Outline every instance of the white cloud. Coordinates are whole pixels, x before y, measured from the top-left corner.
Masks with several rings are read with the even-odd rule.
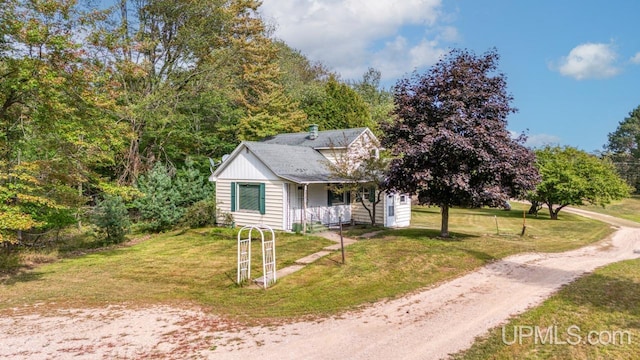
[[[455,42],[461,39],[460,38],[457,28],[450,26],[445,26],[444,28],[443,26],[440,36],[440,38],[445,41],[451,42]]]
[[[531,148],[536,148],[543,147],[547,145],[551,145],[551,146],[560,144],[561,138],[557,136],[542,133],[538,134],[534,134],[532,135],[525,133],[527,138],[524,145]],[[513,139],[517,139],[522,133],[511,130],[508,131]]]
[[[535,148],[540,147],[547,145],[557,145],[561,143],[561,138],[557,136],[548,134],[541,133],[543,134],[538,134],[528,135],[527,139],[525,143],[526,146]]]
[[[616,75],[621,71],[616,65],[617,55],[613,48],[613,44],[595,43],[586,43],[577,46],[571,50],[569,54],[561,59],[558,68],[559,71],[562,75],[572,77],[578,80],[593,78],[608,78]]]
[[[412,71],[417,68],[434,64],[444,52],[445,47],[438,41],[450,41],[458,37],[457,29],[449,26],[441,25],[441,0],[264,0],[261,10],[266,20],[276,24],[275,36],[282,39],[291,46],[300,50],[313,60],[322,62],[348,79],[360,78],[369,66],[373,66],[379,69],[386,80]],[[413,34],[407,34],[403,31],[409,26]]]
[[[433,64],[442,56],[445,54],[445,50],[438,47],[438,42],[424,39],[418,44],[410,44],[408,40],[402,36],[398,36],[392,41],[386,42],[384,48],[372,54],[372,58],[369,65],[381,71],[384,76],[394,78],[405,75],[422,66]],[[355,75],[359,77],[367,68],[358,70]]]
[[[629,60],[633,63],[636,64],[640,64],[640,52],[638,52]]]

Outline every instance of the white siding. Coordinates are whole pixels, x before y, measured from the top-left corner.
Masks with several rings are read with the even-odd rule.
[[[284,206],[283,201],[284,196],[283,189],[284,182],[280,181],[260,181],[265,183],[265,214],[263,215],[257,212],[239,211],[232,212],[235,222],[237,226],[243,226],[257,224],[266,224],[274,229],[283,230],[283,210]],[[260,183],[257,181],[248,181],[245,179],[222,179],[218,178],[216,185],[216,196],[217,206],[224,212],[231,212],[231,182],[242,183],[251,182]]]
[[[216,177],[219,179],[243,179],[235,181],[254,180],[258,180],[262,181],[267,180],[272,180],[276,181],[280,179],[259,160],[255,155],[245,149],[240,151],[235,158],[226,161],[233,161],[227,165],[224,170]]]
[[[400,195],[395,195],[396,201],[396,227],[406,227],[410,226],[411,216],[411,197],[405,194],[405,199],[406,199],[404,204],[400,203]]]
[[[371,220],[368,212],[360,202],[355,200],[355,196],[354,194],[352,205],[352,219],[357,223],[362,223],[371,224]],[[376,209],[376,225],[384,225],[384,199],[377,204]],[[372,203],[365,199],[365,203],[370,210]]]
[[[346,149],[320,149],[319,152],[332,163],[336,164],[338,158],[343,158],[343,156],[347,154]]]
[[[410,226],[411,212],[411,205],[410,198],[407,194],[405,204],[400,204],[400,195],[395,194],[393,198],[395,206],[395,223],[391,227],[406,227]],[[362,204],[358,201],[354,201],[352,204],[352,217],[356,223],[365,223],[370,224],[371,222],[369,214]],[[386,219],[387,202],[389,198],[386,193],[381,194],[382,200],[376,205],[376,224],[379,225],[387,226]],[[371,204],[368,200],[365,200],[365,204],[371,209]]]

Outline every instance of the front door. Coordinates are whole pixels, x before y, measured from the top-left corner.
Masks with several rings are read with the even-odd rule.
[[[396,225],[395,213],[395,195],[387,195],[386,202],[386,219],[385,226],[390,227],[392,227]]]

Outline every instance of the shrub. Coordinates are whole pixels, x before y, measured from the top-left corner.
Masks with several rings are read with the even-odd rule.
[[[214,197],[196,202],[187,208],[183,217],[182,222],[187,226],[193,228],[208,226],[215,224],[217,210]]]

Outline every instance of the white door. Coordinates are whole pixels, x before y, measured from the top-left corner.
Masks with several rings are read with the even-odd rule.
[[[386,219],[385,226],[390,227],[394,227],[396,224],[396,218],[395,211],[396,213],[395,202],[395,195],[388,195],[386,198]]]

